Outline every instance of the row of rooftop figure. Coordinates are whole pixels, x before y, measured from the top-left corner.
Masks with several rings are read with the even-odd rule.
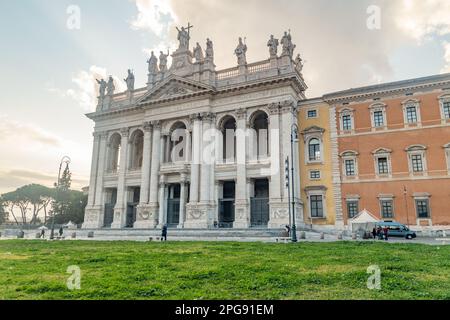
[[[191,54],[189,50],[190,32],[191,24],[186,28],[182,27],[180,31],[177,27],[178,33],[179,48],[175,52],[176,55],[184,54],[194,58],[196,64],[201,64],[208,63],[214,66],[214,46],[212,41],[208,38],[206,41],[206,49],[204,52],[198,41]],[[281,43],[282,50],[281,57],[288,57],[292,60],[296,46],[292,41],[292,37],[290,32],[285,32],[280,42],[280,40],[271,35],[267,45],[270,55],[270,60],[278,58],[278,49]],[[165,74],[169,72],[168,63],[168,59],[170,52],[165,53],[161,51],[159,58],[159,66],[158,59],[152,50],[149,60],[147,61],[149,77],[154,77],[159,74]],[[113,77],[109,76],[108,82],[103,79],[97,81],[99,85],[99,97],[101,101],[106,96],[113,96],[115,92],[115,86]],[[237,58],[238,66],[247,66],[247,55],[248,47],[244,40],[240,37],[238,41],[238,45],[234,52]],[[135,81],[135,77],[133,71],[129,69],[127,78],[124,80],[127,86],[127,91],[130,92],[134,91]],[[299,53],[294,61],[300,73],[304,65]]]

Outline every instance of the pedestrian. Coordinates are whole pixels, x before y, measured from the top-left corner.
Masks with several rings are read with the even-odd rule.
[[[162,234],[161,241],[167,241],[167,235],[168,229],[167,225],[164,225],[162,228]]]
[[[383,231],[384,233],[384,237],[385,241],[388,241],[389,231],[388,227],[386,226]]]
[[[43,228],[41,231],[41,238],[44,239],[45,239],[45,231]]]
[[[291,234],[291,229],[289,225],[287,225],[286,224],[285,229],[287,233],[288,238]]]
[[[379,240],[383,240],[383,230],[380,225],[377,229],[377,233],[378,237]]]
[[[375,226],[372,231],[373,239],[375,240],[377,236],[377,230]]]
[[[60,227],[59,232],[59,236],[62,237],[63,235],[63,231],[64,233],[63,227]]]

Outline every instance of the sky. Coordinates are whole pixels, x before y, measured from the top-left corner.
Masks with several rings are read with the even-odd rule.
[[[162,0],[28,0],[16,1],[0,0],[0,64],[2,72],[0,79],[0,194],[11,191],[23,185],[37,183],[51,186],[56,181],[60,159],[65,155],[70,156],[74,190],[87,186],[90,169],[94,123],[84,115],[95,110],[97,88],[94,79],[114,75],[117,91],[125,89],[124,79],[128,68],[135,70],[137,88],[145,86],[149,52],[176,48],[176,26],[193,25],[191,45],[199,41],[204,48],[207,36],[213,40],[215,49],[215,63],[219,69],[236,66],[237,62],[233,54],[239,36],[245,38],[248,46],[247,61],[254,62],[269,58],[267,42],[271,34],[280,39],[284,31],[290,30],[298,52],[305,61],[304,76],[309,88],[306,95],[311,98],[331,92],[368,85],[450,72],[450,1],[446,0]]]

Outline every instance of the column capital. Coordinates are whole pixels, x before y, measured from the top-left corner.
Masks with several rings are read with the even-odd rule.
[[[202,117],[203,121],[208,122],[213,122],[216,118],[216,114],[212,113],[207,112],[209,113],[204,113],[200,116]]]
[[[128,127],[120,129],[120,134],[121,132],[122,137],[128,138],[130,131],[131,130]]]
[[[145,133],[149,133],[153,131],[153,126],[151,122],[144,122],[143,127],[143,129]]]
[[[281,113],[286,113],[290,112],[294,113],[296,109],[296,103],[292,100],[285,100],[280,103],[280,107]]]
[[[270,115],[279,115],[280,113],[280,104],[278,103],[272,103],[268,105],[268,110],[269,108]]]
[[[189,116],[189,118],[191,122],[200,121],[202,120],[202,114],[198,113],[194,114],[193,114]]]
[[[159,121],[151,121],[150,123],[153,127],[154,130],[161,130],[162,126],[162,122],[158,120]]]
[[[102,131],[100,132],[94,132],[93,135],[94,138],[102,139],[106,139],[108,136],[108,132],[106,131]]]
[[[247,115],[247,110],[243,108],[242,108],[240,109],[239,109],[235,111],[237,119],[240,120],[246,119]]]

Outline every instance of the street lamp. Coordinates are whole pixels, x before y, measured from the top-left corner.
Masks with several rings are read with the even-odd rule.
[[[295,166],[294,147],[294,143],[298,143],[298,133],[299,129],[297,125],[298,124],[293,124],[291,128],[291,176],[292,188],[291,186],[292,194],[292,233],[291,231],[292,238],[292,242],[296,242],[298,241],[297,237],[296,228],[296,219],[295,214],[296,216],[295,205],[295,170],[294,166]]]
[[[56,198],[58,201],[59,195],[60,183],[62,166],[63,166],[64,162],[67,166],[71,163],[71,159],[67,156],[64,156],[61,160],[59,167],[58,175],[58,179],[56,185],[55,183],[56,191]],[[54,233],[55,217],[56,213],[54,211],[53,213],[52,220],[52,224],[51,231],[50,240],[53,240],[54,238]]]

